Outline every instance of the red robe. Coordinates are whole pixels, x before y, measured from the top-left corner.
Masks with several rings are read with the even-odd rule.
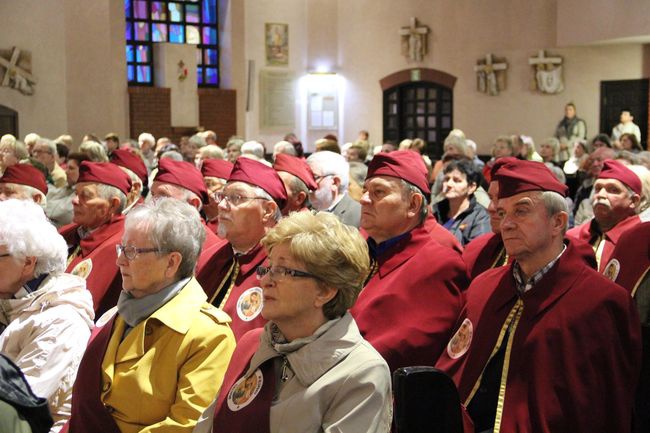
[[[650,269],[650,222],[645,222],[635,226],[621,235],[615,248],[611,256],[610,262],[604,264],[604,272],[606,276],[612,277],[615,282],[625,288],[634,296],[639,285]],[[608,264],[616,274],[608,274],[607,269]],[[614,263],[613,260],[617,260],[618,264]]]
[[[604,269],[611,258],[614,248],[623,232],[634,226],[639,224],[640,220],[638,215],[633,215],[621,221],[614,227],[604,234],[604,244],[598,268],[601,273]],[[603,235],[594,218],[580,225],[569,230],[565,236],[576,238],[588,243],[594,247],[598,244],[599,239]]]
[[[261,265],[267,257],[266,252],[260,243],[248,253],[248,254],[238,257],[239,268],[234,284],[229,295],[225,297],[220,305],[215,305],[225,311],[232,319],[230,326],[237,340],[248,331],[265,325],[266,321],[261,315],[262,303],[255,309],[246,309],[246,300],[254,290],[258,292],[261,301],[261,289],[256,273],[256,268]],[[228,273],[232,266],[233,250],[229,242],[225,242],[205,251],[205,257],[201,258],[197,268],[196,277],[208,296],[208,300],[212,303],[215,292]]]
[[[491,233],[487,233],[474,239],[466,245],[462,255],[463,260],[465,263],[469,279],[472,280],[477,276],[487,270],[504,264],[507,257],[502,239],[500,234]]]
[[[463,247],[455,236],[436,221],[436,219],[430,211],[424,222],[424,227],[430,234],[435,241],[442,245],[452,249],[459,253],[463,253]]]
[[[636,309],[628,293],[588,266],[589,257],[583,257],[583,249],[574,247],[573,241],[566,241],[567,249],[552,269],[530,290],[519,297],[510,265],[486,271],[474,280],[467,292],[467,303],[455,326],[459,331],[450,342],[435,366],[450,374],[458,387],[461,403],[467,405],[496,344],[508,315],[518,305],[523,307],[519,320],[514,320],[510,330],[511,346],[506,352],[503,364],[508,370],[501,378],[501,386],[506,390],[496,413],[502,410],[500,432],[619,432],[630,432],[634,391],[639,376],[641,343],[639,322]]]
[[[67,267],[66,272],[76,274],[86,279],[87,288],[92,294],[95,313],[95,317],[99,318],[105,312],[116,305],[122,288],[122,280],[119,268],[116,263],[117,257],[115,245],[120,243],[124,228],[124,215],[113,216],[110,222],[100,227],[80,241],[77,229],[79,225],[74,223],[61,227],[58,231],[65,239],[71,254],[80,246],[78,253]]]
[[[401,367],[419,365],[430,365],[435,362],[447,343],[464,302],[462,292],[467,286],[464,266],[460,257],[456,252],[437,243],[423,226],[418,226],[378,258],[378,270],[365,286],[351,311],[362,334],[385,359],[391,371]]]

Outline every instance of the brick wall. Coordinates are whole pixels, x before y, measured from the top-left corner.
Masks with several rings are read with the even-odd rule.
[[[129,98],[129,121],[130,126],[129,130],[131,138],[137,139],[138,135],[143,132],[148,132],[152,134],[157,138],[162,137],[170,137],[172,132],[171,123],[171,94],[169,88],[144,87],[138,87],[134,86],[128,88]]]
[[[215,131],[220,145],[225,145],[229,137],[236,134],[236,90],[203,88],[198,89],[199,101],[199,120],[200,124],[193,128],[175,128],[171,126],[171,96],[169,88],[139,87],[129,87],[130,131],[130,136],[136,139],[141,132],[149,132],[157,138],[164,137],[170,138],[173,143],[179,143],[181,135],[191,136],[199,127]]]
[[[237,127],[236,108],[236,90],[227,89],[198,88],[199,100],[199,123],[207,130],[213,130],[217,135],[217,140],[220,145],[224,146],[230,137],[236,134]]]

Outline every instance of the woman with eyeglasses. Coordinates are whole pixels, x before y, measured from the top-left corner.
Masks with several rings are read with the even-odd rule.
[[[126,217],[122,243],[116,247],[123,288],[116,309],[109,310],[99,321],[81,363],[73,390],[72,417],[69,424],[71,433],[83,432],[124,433],[147,432],[191,432],[199,417],[215,398],[218,392],[235,344],[234,336],[229,326],[229,316],[206,302],[207,296],[194,276],[195,264],[205,238],[205,232],[197,209],[182,201],[162,198],[134,208]]]
[[[389,432],[391,424],[391,392],[390,373],[386,363],[378,353],[361,335],[348,309],[354,304],[369,270],[369,263],[366,243],[356,229],[343,224],[331,213],[300,212],[283,219],[261,241],[268,253],[268,263],[257,268],[263,292],[262,316],[269,321],[263,329],[250,331],[240,339],[218,399],[213,419],[205,430],[245,433],[352,432]]]

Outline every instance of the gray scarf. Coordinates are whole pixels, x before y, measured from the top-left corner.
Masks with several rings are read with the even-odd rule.
[[[185,287],[190,280],[191,276],[169,285],[158,292],[146,296],[142,298],[135,298],[130,294],[123,290],[120,294],[117,306],[118,312],[128,326],[133,328],[143,321],[177,295],[183,287]],[[126,335],[130,330],[129,328],[125,334]]]

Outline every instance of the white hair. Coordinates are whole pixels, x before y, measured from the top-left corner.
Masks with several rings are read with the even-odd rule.
[[[199,151],[203,159],[224,159],[224,155],[223,151],[220,147],[216,145],[211,144],[203,147]]]
[[[24,143],[28,146],[36,143],[36,142],[40,137],[38,134],[34,133],[30,133],[26,135],[24,139]]]
[[[79,148],[79,151],[86,154],[92,162],[108,162],[108,156],[107,158],[106,148],[100,143],[91,140],[87,140],[82,143]]]
[[[270,194],[260,187],[255,186],[257,187],[254,187],[254,194],[256,197],[260,197],[265,199],[269,201],[272,201],[277,204],[273,198]],[[277,223],[282,217],[280,206],[278,205],[275,212],[273,216],[274,221]]]
[[[16,141],[16,137],[11,134],[4,134],[0,139],[0,146],[7,145],[7,146],[11,146],[13,147]]]
[[[642,189],[640,196],[640,201],[636,211],[638,213],[642,212],[650,207],[650,171],[645,166],[639,165],[630,165],[626,167],[634,172],[641,181]]]
[[[58,157],[58,153],[57,149],[56,144],[55,142],[51,140],[46,138],[41,137],[36,140],[35,145],[46,144],[50,152],[54,157]]]
[[[306,160],[308,164],[313,170],[320,171],[322,175],[334,175],[340,178],[341,181],[339,191],[341,194],[347,191],[349,183],[349,164],[341,154],[329,151],[320,151],[312,154]]]
[[[140,229],[144,226],[146,232],[154,247],[164,253],[179,252],[182,257],[177,274],[178,278],[185,278],[193,275],[197,259],[201,251],[206,235],[199,212],[192,206],[185,202],[170,198],[161,198],[136,207],[127,214],[125,221],[125,232],[134,229]]]
[[[23,259],[27,257],[37,257],[33,278],[45,274],[57,274],[65,272],[67,255],[67,246],[65,240],[57,231],[55,227],[48,221],[42,208],[30,201],[12,199],[0,202],[0,244],[5,245],[9,253],[13,258]]]
[[[151,134],[146,132],[142,132],[138,137],[138,143],[143,142],[148,142],[152,144],[152,146],[155,146],[156,142],[154,136]]]
[[[264,159],[265,154],[265,150],[264,146],[260,143],[256,141],[249,141],[242,144],[241,149],[241,154],[249,154],[253,155],[257,158]]]
[[[47,203],[46,195],[44,194],[38,189],[31,186],[22,184],[14,183],[7,183],[7,185],[11,185],[15,188],[19,195],[19,196],[24,197],[22,200],[30,201],[36,203],[33,198],[35,195],[40,196],[40,201],[38,205],[45,210]]]

